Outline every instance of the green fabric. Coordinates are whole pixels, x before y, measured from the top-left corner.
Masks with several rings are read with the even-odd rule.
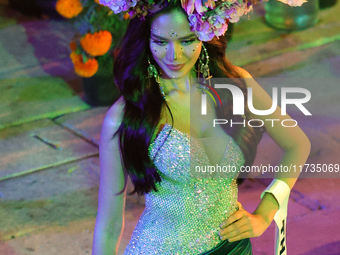
[[[213,249],[207,252],[200,254],[201,255],[252,255],[252,249],[250,240],[249,239],[245,239],[235,242],[229,242],[226,240],[222,242]]]

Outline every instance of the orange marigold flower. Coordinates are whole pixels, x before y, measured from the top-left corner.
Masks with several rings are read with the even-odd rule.
[[[123,17],[126,21],[130,16],[129,13],[126,12],[123,16]]]
[[[82,56],[77,54],[73,51],[72,51],[70,55],[70,57],[73,63],[82,61]]]
[[[83,7],[80,1],[81,0],[58,0],[56,4],[56,9],[59,14],[67,18],[72,18],[78,15],[83,9]]]
[[[87,62],[83,63],[83,60],[82,55],[79,55],[77,54],[73,51],[70,55],[70,57],[74,65],[76,75],[77,74],[83,77],[87,77],[87,78],[92,76],[97,72],[99,65],[97,60],[93,58],[87,60]]]
[[[69,45],[69,47],[72,51],[76,51],[77,47],[77,43],[75,41],[71,41]]]
[[[99,1],[100,0],[93,0],[98,4],[100,4]]]
[[[111,45],[112,41],[112,36],[110,32],[105,30],[106,31],[101,31],[93,33],[95,34],[88,33],[80,42],[84,50],[89,54],[93,56],[100,56],[106,54],[109,49]]]

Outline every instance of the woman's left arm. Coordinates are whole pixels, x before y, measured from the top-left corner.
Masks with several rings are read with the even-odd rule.
[[[279,208],[279,203],[271,193],[265,193],[260,203],[256,209],[252,214],[248,212],[239,204],[240,209],[230,216],[228,219],[221,223],[221,230],[218,232],[222,240],[227,239],[232,242],[246,238],[256,237],[261,235],[269,226]],[[294,127],[285,127],[280,124],[282,120],[291,119],[289,115],[281,115],[281,110],[278,106],[273,113],[265,116],[255,115],[256,118],[263,120],[267,133],[284,151],[284,153],[279,163],[282,167],[287,166],[294,166],[304,165],[309,155],[311,146],[310,142],[304,132],[300,129],[298,125]],[[268,94],[253,78],[247,71],[239,67],[236,67],[245,79],[248,88],[252,88],[253,96],[253,105],[256,110],[267,110],[271,108],[272,104],[272,99]],[[292,174],[287,179],[287,172],[285,176],[280,172],[275,174],[275,178],[285,182],[291,190],[297,180],[300,170]],[[274,126],[271,121],[266,121],[266,119],[276,119]]]

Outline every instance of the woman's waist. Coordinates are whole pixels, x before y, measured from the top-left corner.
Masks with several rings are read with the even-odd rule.
[[[180,211],[163,209],[148,211],[147,206],[139,220],[133,235],[134,244],[142,243],[150,246],[149,248],[157,247],[160,251],[169,251],[169,249],[176,249],[177,254],[198,254],[204,251],[211,249],[221,242],[218,232],[220,229],[219,224],[237,210],[236,202],[231,204],[223,206],[206,208],[204,211],[202,206],[198,211],[183,210],[182,213]],[[148,247],[144,247],[143,249],[148,249]]]
[[[206,180],[187,185],[175,185],[169,182],[162,181],[162,183],[157,185],[158,192],[151,192],[145,195],[145,207],[147,211],[158,212],[158,215],[167,215],[171,218],[191,218],[197,215],[204,214],[205,217],[213,216],[217,214],[221,215],[224,214],[228,214],[236,207],[238,195],[238,191],[236,181],[230,181]]]
[[[237,199],[232,200],[228,199],[217,200],[210,203],[206,201],[200,201],[200,203],[194,203],[191,201],[182,201],[179,198],[176,203],[168,201],[162,201],[160,204],[153,200],[151,202],[146,200],[146,206],[143,214],[139,220],[145,222],[144,228],[150,230],[151,232],[158,231],[165,233],[170,230],[174,230],[177,232],[176,236],[186,236],[191,232],[209,233],[214,230],[218,231],[220,223],[226,219],[237,210]],[[160,229],[164,229],[164,231],[160,231]]]

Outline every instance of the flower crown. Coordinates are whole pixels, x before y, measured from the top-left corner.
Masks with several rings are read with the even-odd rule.
[[[199,40],[204,41],[210,41],[216,36],[218,37],[224,35],[228,28],[229,21],[230,22],[234,23],[238,21],[241,16],[246,14],[253,9],[253,2],[248,2],[248,0],[177,0],[180,1],[182,7],[187,13],[191,31],[195,33]],[[127,11],[132,19],[136,16],[143,19],[150,13],[154,13],[167,6],[170,0],[160,0],[156,5],[155,0],[99,0],[101,4],[109,7],[116,14]],[[292,6],[301,6],[302,3],[307,2],[306,0],[277,0]]]

